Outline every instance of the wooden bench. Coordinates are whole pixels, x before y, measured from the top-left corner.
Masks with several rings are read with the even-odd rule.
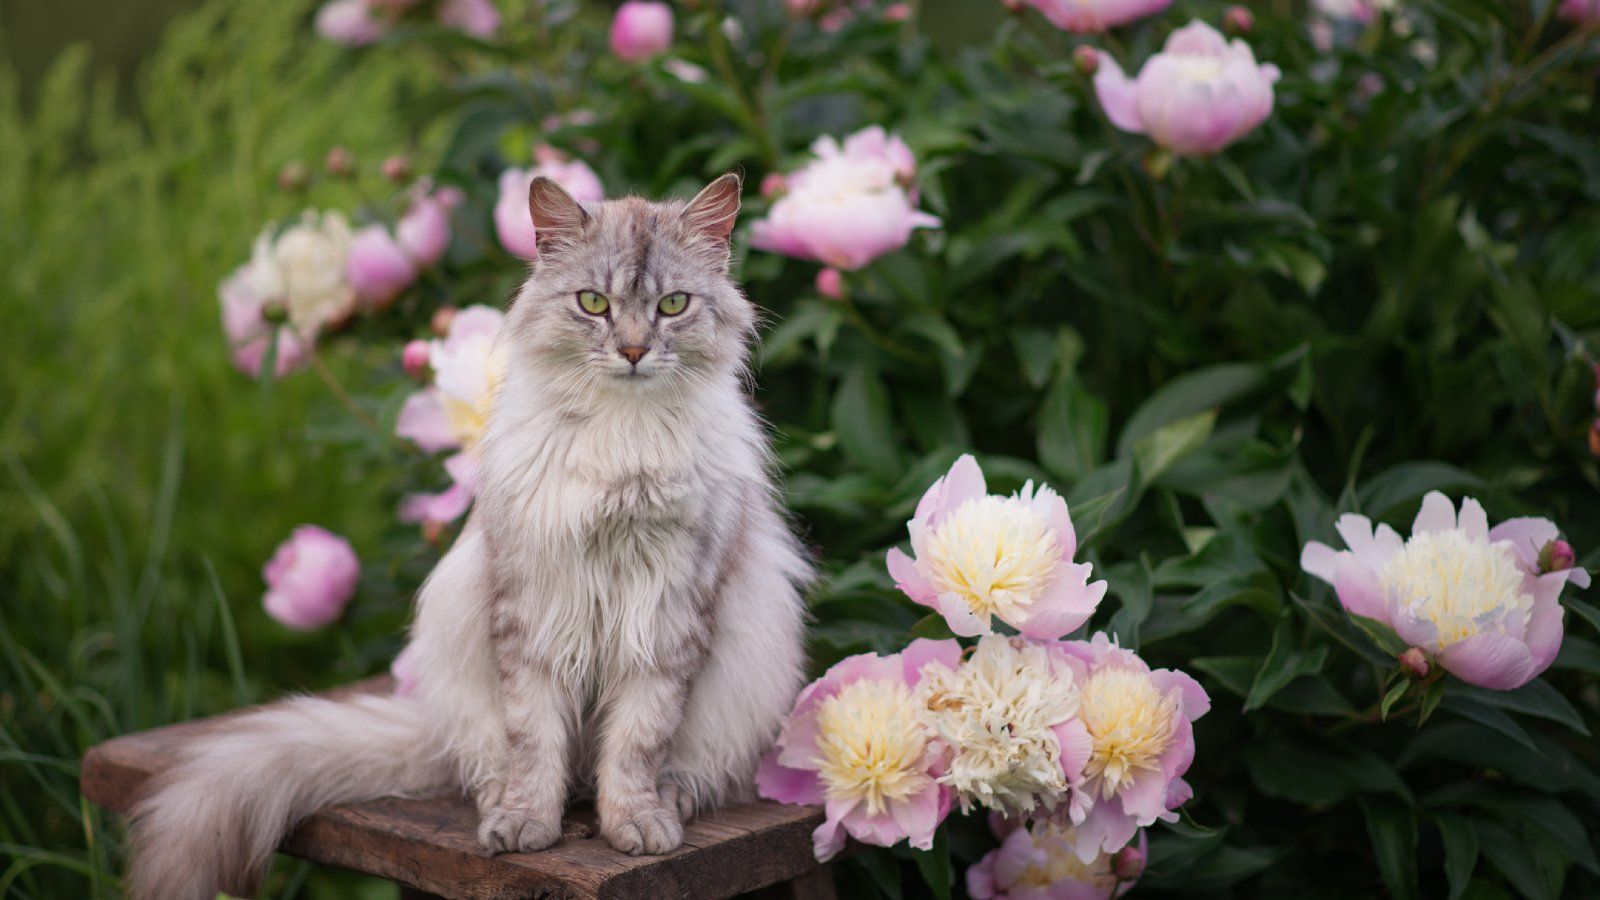
[[[457,796],[422,799],[387,799],[321,810],[302,823],[279,848],[285,854],[398,882],[403,898],[443,897],[464,900],[511,900],[515,898],[723,898],[758,891],[761,897],[827,900],[833,896],[830,875],[813,858],[811,832],[823,819],[820,809],[761,802],[737,805],[697,818],[686,826],[683,847],[669,855],[633,857],[614,850],[596,835],[592,810],[577,809],[570,812],[566,838],[546,851],[486,857],[479,855],[475,834],[478,815],[470,804]],[[90,748],[83,761],[81,783],[83,794],[107,810],[126,812],[150,777],[169,766],[178,748],[209,730],[226,728],[233,713],[124,736]],[[392,690],[390,678],[367,680],[333,693]]]

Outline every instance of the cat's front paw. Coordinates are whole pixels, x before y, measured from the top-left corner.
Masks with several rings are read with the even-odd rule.
[[[601,833],[616,850],[633,855],[670,853],[682,844],[683,830],[676,811],[662,805],[641,807],[626,813],[602,818]]]
[[[487,856],[499,853],[542,850],[555,844],[562,837],[562,826],[559,816],[541,816],[531,810],[503,806],[489,809],[482,814],[478,832],[479,845]]]

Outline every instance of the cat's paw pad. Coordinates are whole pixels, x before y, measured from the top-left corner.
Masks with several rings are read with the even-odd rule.
[[[478,833],[479,846],[487,856],[500,853],[542,850],[555,844],[562,837],[562,827],[559,817],[540,816],[529,810],[510,807],[498,807],[485,812],[481,818]]]
[[[658,783],[658,796],[663,806],[677,811],[680,821],[686,822],[694,816],[696,803],[695,796],[692,790],[682,784],[672,774],[663,774]]]
[[[602,834],[615,849],[632,855],[669,853],[681,846],[683,834],[682,827],[675,811],[664,806],[643,808],[617,820],[602,823]]]

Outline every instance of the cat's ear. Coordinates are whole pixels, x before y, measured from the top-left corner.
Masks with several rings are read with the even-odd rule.
[[[554,180],[544,176],[538,176],[532,179],[529,190],[529,209],[535,229],[536,245],[542,250],[549,246],[570,243],[580,234],[588,219],[588,215],[574,198]]]
[[[684,209],[682,215],[684,221],[692,230],[723,243],[728,241],[739,211],[742,182],[742,177],[736,172],[729,172],[717,178],[695,196]]]

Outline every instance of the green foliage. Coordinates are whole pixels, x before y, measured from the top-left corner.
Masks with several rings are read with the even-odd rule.
[[[801,159],[812,138],[881,123],[917,151],[922,204],[946,224],[848,278],[844,300],[816,296],[813,265],[741,249],[738,273],[771,320],[758,361],[759,395],[788,471],[788,498],[822,555],[827,578],[813,600],[815,665],[943,630],[893,589],[881,562],[926,486],[962,451],[977,452],[996,489],[1047,480],[1068,498],[1083,550],[1111,591],[1095,622],[1152,662],[1193,672],[1210,694],[1183,821],[1153,829],[1143,891],[1278,896],[1587,896],[1597,892],[1599,614],[1569,597],[1568,637],[1554,668],[1522,690],[1498,693],[1396,672],[1394,633],[1345,615],[1328,588],[1299,571],[1299,549],[1351,510],[1405,529],[1427,490],[1479,496],[1492,516],[1550,515],[1590,565],[1600,564],[1599,468],[1587,449],[1600,325],[1600,157],[1593,151],[1595,36],[1552,19],[1553,4],[1411,4],[1329,52],[1314,48],[1300,3],[1259,8],[1250,44],[1284,72],[1272,118],[1213,159],[1177,159],[1158,179],[1146,168],[1147,140],[1112,131],[1071,55],[1078,40],[1028,14],[969,22],[947,41],[938,4],[903,28],[869,12],[831,34],[756,1],[680,7],[674,55],[711,73],[688,81],[660,62],[628,66],[603,53],[607,9],[561,1],[519,6],[492,47],[422,27],[354,57],[308,47],[303,12],[212,10],[184,24],[146,74],[140,128],[90,103],[68,62],[34,118],[3,106],[0,211],[25,228],[0,232],[10,264],[4,383],[19,392],[1,422],[17,490],[0,496],[0,545],[6,556],[7,695],[8,760],[58,812],[47,827],[5,808],[6,841],[30,850],[18,888],[42,897],[74,872],[109,893],[104,821],[84,818],[61,769],[94,737],[251,698],[267,685],[328,682],[376,665],[432,551],[385,521],[399,492],[427,475],[393,443],[327,413],[307,435],[308,374],[260,390],[227,372],[211,313],[213,286],[263,222],[295,208],[264,190],[276,165],[339,141],[364,152],[415,134],[482,230],[452,247],[446,283],[430,285],[325,354],[364,391],[354,402],[388,425],[403,391],[392,359],[435,305],[503,297],[522,270],[485,240],[497,173],[546,141],[586,158],[611,189],[685,195],[721,170],[742,165],[752,183]],[[253,611],[253,567],[302,518],[351,532],[365,558],[399,560],[369,572],[354,622],[272,659],[288,640]],[[960,871],[992,846],[978,824],[955,825],[931,854],[863,853],[840,877],[865,895],[961,894]],[[1190,14],[1217,23],[1222,4],[1192,1],[1100,41],[1133,66]],[[315,202],[380,211],[366,196],[325,185]],[[580,110],[593,121],[547,128],[548,116]],[[12,613],[11,596],[53,612],[25,619]],[[439,69],[403,80],[419,58]],[[169,480],[112,478],[161,469]],[[95,826],[68,838],[62,822]]]

